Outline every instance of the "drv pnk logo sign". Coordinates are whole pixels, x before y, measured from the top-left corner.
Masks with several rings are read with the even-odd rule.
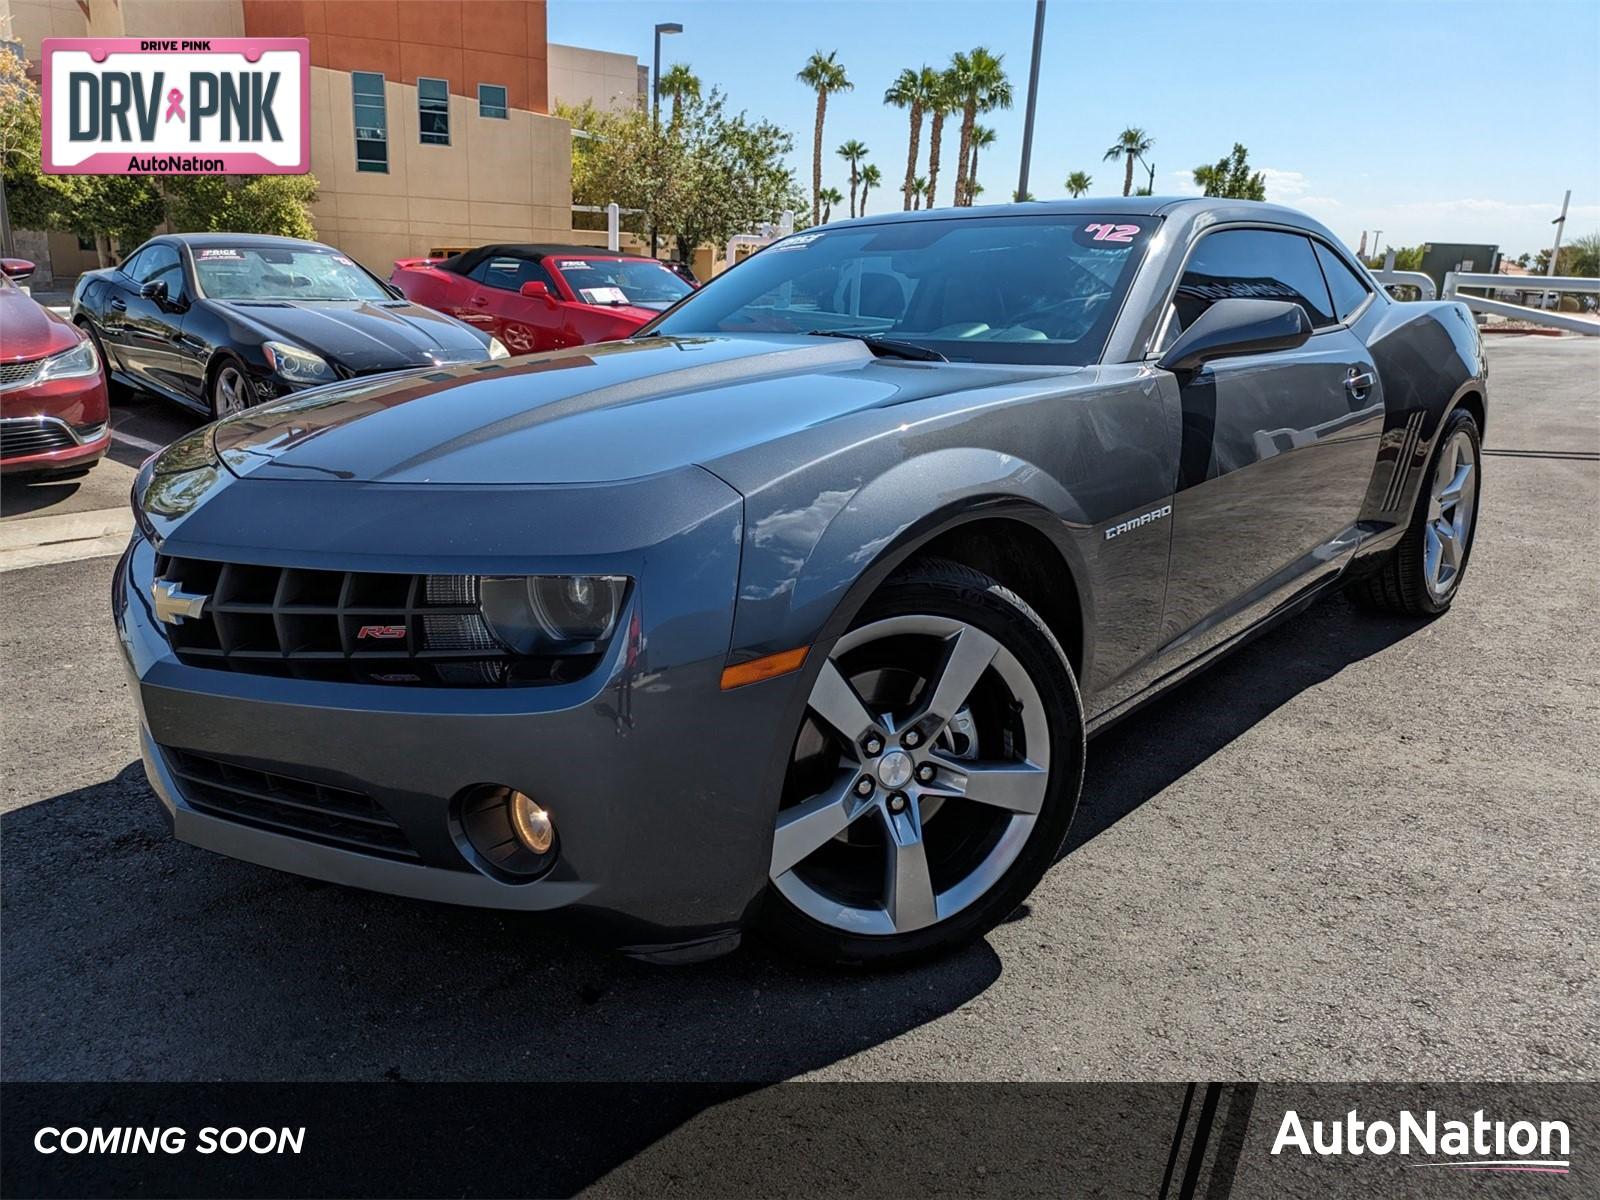
[[[56,174],[300,174],[309,170],[309,40],[288,38],[171,39],[48,39],[42,42],[42,170]]]

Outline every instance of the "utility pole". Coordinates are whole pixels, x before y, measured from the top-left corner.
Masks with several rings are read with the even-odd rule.
[[[660,84],[661,68],[661,39],[664,34],[669,35],[680,34],[684,31],[681,23],[657,23],[654,28],[654,47],[652,89],[652,132],[659,135]],[[652,258],[656,257],[658,240],[658,228],[653,220],[650,232],[650,254]]]
[[[1566,190],[1562,204],[1560,216],[1552,222],[1556,227],[1556,231],[1546,275],[1554,277],[1557,273],[1557,262],[1571,195],[1571,189]],[[1550,293],[1541,293],[1540,308],[1546,307]]]
[[[1024,201],[1028,194],[1028,188],[1037,94],[1046,6],[1046,0],[1037,0],[1022,149],[1017,192],[1014,198],[1018,203]]]

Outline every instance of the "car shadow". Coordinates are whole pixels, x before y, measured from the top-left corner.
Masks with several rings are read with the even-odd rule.
[[[0,483],[0,516],[6,517],[19,516],[40,511],[61,503],[76,493],[81,486],[81,476],[69,476],[61,478],[31,478],[17,475]]]
[[[972,1001],[1000,977],[1002,961],[986,942],[922,968],[881,976],[824,971],[792,963],[751,938],[737,955],[694,967],[666,969],[624,960],[559,919],[432,905],[320,883],[231,861],[173,841],[136,762],[109,780],[16,809],[0,817],[3,845],[4,1076],[9,1079],[709,1080],[759,1084],[795,1078],[872,1049]],[[1066,853],[1073,853],[1300,692],[1415,631],[1418,622],[1367,616],[1336,599],[1302,615],[1092,742],[1084,799]]]
[[[1364,611],[1342,595],[1335,595],[1275,627],[1089,741],[1083,794],[1061,858],[1066,858],[1167,788],[1296,696],[1423,628],[1428,620]]]

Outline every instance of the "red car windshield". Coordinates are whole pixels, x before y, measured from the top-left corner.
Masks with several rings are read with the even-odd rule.
[[[603,306],[630,306],[665,309],[692,290],[681,278],[663,265],[649,260],[576,257],[550,257],[544,263],[558,270],[580,302]]]

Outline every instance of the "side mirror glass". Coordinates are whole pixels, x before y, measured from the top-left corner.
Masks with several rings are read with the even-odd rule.
[[[1229,298],[1215,301],[1177,339],[1157,364],[1158,368],[1181,374],[1194,372],[1213,359],[1294,349],[1304,344],[1313,331],[1303,306],[1293,302],[1255,299]]]
[[[165,281],[155,280],[142,284],[139,291],[141,298],[153,300],[160,304],[168,300],[168,289]]]

